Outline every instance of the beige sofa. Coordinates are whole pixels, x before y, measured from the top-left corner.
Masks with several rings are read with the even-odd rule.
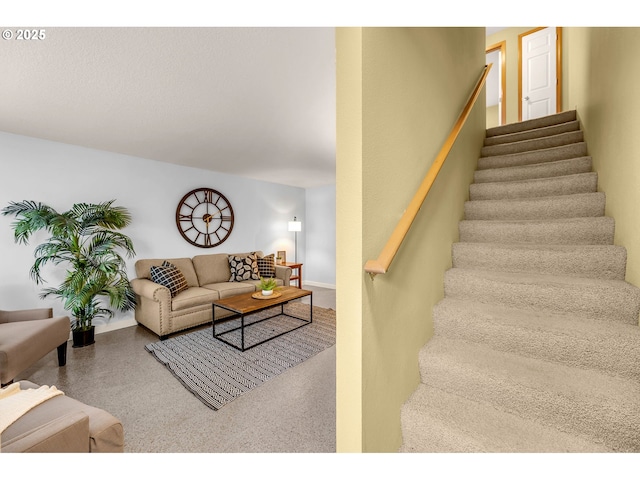
[[[65,395],[60,395],[49,399],[31,409],[7,427],[1,435],[0,452],[7,453],[30,452],[35,453],[77,453],[88,452],[103,453],[124,451],[124,433],[122,423],[111,414],[101,409],[87,405]],[[19,384],[21,390],[39,388],[36,384],[21,380]]]
[[[231,281],[231,269],[229,263],[229,255],[243,258],[253,253],[259,258],[265,258],[261,251],[236,254],[221,253],[200,255],[190,258],[156,259],[141,259],[135,262],[136,279],[131,280],[131,285],[137,297],[135,316],[136,321],[164,339],[169,335],[189,328],[212,322],[212,301],[247,292],[254,292],[258,290],[259,280]],[[188,288],[172,297],[170,289],[151,280],[151,266],[161,266],[165,260],[176,267],[184,274]],[[291,268],[275,264],[275,277],[279,286],[289,286],[291,273]],[[229,316],[230,312],[216,308],[216,319]]]

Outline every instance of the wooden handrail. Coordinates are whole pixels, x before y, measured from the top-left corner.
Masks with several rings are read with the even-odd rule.
[[[430,168],[420,186],[377,259],[366,261],[364,269],[372,278],[376,275],[386,273],[415,218],[420,209],[451,149],[470,113],[485,83],[492,64],[485,66],[462,112],[458,118],[444,144]]]

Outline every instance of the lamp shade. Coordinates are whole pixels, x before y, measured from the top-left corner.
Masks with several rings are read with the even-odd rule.
[[[288,222],[288,231],[296,232],[300,232],[301,230],[301,222],[296,220],[296,217],[294,217],[294,220]]]

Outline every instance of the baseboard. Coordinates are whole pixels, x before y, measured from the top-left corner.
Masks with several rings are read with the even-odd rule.
[[[303,280],[303,286],[306,285],[314,286],[324,288],[332,289],[336,290],[336,286],[331,284],[324,283],[311,281],[307,280]]]
[[[104,333],[110,331],[116,330],[133,326],[137,325],[135,318],[126,318],[128,319],[124,319],[114,322],[109,322],[103,325],[96,325],[96,334]]]
[[[119,320],[115,322],[111,322],[104,324],[95,324],[95,335],[99,334],[128,327],[137,325],[135,318],[126,318],[128,319]],[[72,341],[73,339],[71,331],[69,335],[69,340]]]

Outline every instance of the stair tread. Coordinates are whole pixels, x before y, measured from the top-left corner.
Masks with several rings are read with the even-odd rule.
[[[502,168],[524,165],[536,164],[580,157],[587,156],[587,147],[585,142],[580,142],[571,144],[528,152],[484,157],[479,157],[478,162],[477,169]]]
[[[507,282],[518,283],[541,284],[539,283],[577,285],[618,287],[635,291],[640,289],[623,280],[601,279],[596,279],[577,277],[526,273],[497,272],[473,269],[466,269],[450,268],[444,275],[458,273],[475,276]]]
[[[577,119],[577,110],[569,110],[540,118],[511,123],[505,125],[488,128],[486,131],[486,136],[489,137],[500,135],[511,132],[517,132],[539,128],[543,126],[556,125],[560,123],[564,123],[569,121],[573,121]]]
[[[470,195],[470,200],[484,200],[514,198],[521,198],[545,196],[553,196],[580,193],[593,193],[597,191],[598,174],[594,172],[589,172],[545,178],[538,178],[499,182],[487,182],[471,184],[469,189]]]
[[[575,367],[604,371],[611,375],[640,381],[640,329],[635,325],[592,319],[576,315],[534,311],[502,306],[485,304],[471,300],[451,297],[442,299],[434,308],[435,335],[477,343],[496,350],[563,364]],[[598,338],[598,342],[593,342],[593,338]]]
[[[470,298],[485,304],[494,303],[529,310],[562,313],[572,313],[591,318],[598,318],[637,325],[640,312],[640,289],[623,280],[601,279],[544,274],[504,272],[463,268],[451,268],[445,272],[445,296]]]
[[[402,451],[445,452],[485,452],[490,453],[505,452],[602,452],[609,451],[605,446],[558,430],[498,409],[490,405],[456,395],[435,387],[420,384],[416,390],[402,408],[404,430],[411,429],[404,437],[411,436],[412,442],[403,444]]]
[[[489,382],[514,384],[515,388],[523,387],[528,390],[550,392],[575,398],[577,403],[582,402],[591,405],[608,405],[617,404],[627,406],[630,411],[639,417],[636,425],[640,425],[640,405],[637,400],[640,396],[640,383],[634,380],[611,376],[594,370],[578,368],[507,352],[501,352],[483,345],[475,344],[462,340],[436,336],[420,350],[420,359],[425,377],[422,382],[428,385],[435,368],[448,372],[447,377],[452,379],[457,374],[466,378],[476,378],[480,384],[483,378]]]
[[[459,222],[460,241],[464,242],[487,243],[507,243],[538,244],[544,242],[550,244],[595,244],[602,245],[613,244],[615,223],[612,217],[605,216],[600,217],[581,217],[565,218],[509,220],[463,220]]]
[[[530,178],[548,178],[560,175],[565,175],[577,173],[586,173],[592,171],[592,158],[589,156],[584,156],[573,158],[532,164],[477,170],[474,174],[474,183],[481,183],[522,180]],[[501,178],[497,181],[495,178]]]
[[[529,152],[541,149],[581,142],[585,139],[582,130],[576,131],[566,132],[538,138],[520,140],[513,142],[494,145],[483,146],[481,150],[481,156],[484,157],[513,153]]]
[[[592,225],[600,223],[606,223],[604,224],[614,223],[613,217],[604,216],[602,217],[576,217],[568,218],[546,219],[536,220],[538,219],[508,220],[461,220],[460,224],[498,225],[502,224],[525,225],[533,225],[537,224],[554,225],[588,224]]]
[[[496,199],[487,199],[469,200],[464,203],[471,204],[499,204],[503,203],[508,204],[517,204],[540,203],[551,201],[560,201],[567,200],[572,198],[580,200],[586,200],[594,198],[604,198],[605,196],[604,192],[586,192],[582,193],[573,193],[561,195],[538,196],[534,197],[525,197]]]
[[[530,139],[550,136],[554,134],[580,130],[580,123],[576,120],[566,122],[553,125],[536,128],[519,132],[509,133],[487,137],[485,139],[484,145],[488,146],[517,141]]]
[[[625,247],[614,245],[565,245],[543,244],[525,244],[493,243],[488,243],[484,244],[474,243],[457,242],[453,245],[463,247],[469,247],[484,246],[488,248],[504,250],[526,250],[539,252],[543,252],[547,251],[552,252],[569,252],[580,251],[600,253],[604,253],[611,250],[625,250]]]
[[[571,276],[580,276],[592,278],[606,278],[624,280],[626,271],[626,249],[620,246],[610,245],[578,245],[574,244],[564,245],[552,244],[492,243],[455,242],[452,247],[453,267],[472,268],[483,270],[495,270],[516,273],[521,272],[542,273]]]
[[[582,369],[496,350],[464,341],[436,336],[419,352],[422,383],[474,400],[490,404],[499,409],[589,439],[600,439],[611,448],[624,451],[633,450],[640,441],[640,404],[637,399],[640,395],[640,385],[637,381],[610,376],[597,371]]]
[[[510,185],[533,184],[540,184],[558,181],[560,180],[569,179],[588,178],[597,177],[597,172],[582,172],[577,174],[562,175],[546,178],[533,178],[518,180],[513,180],[501,182],[490,182],[472,183],[471,186],[480,186],[484,188],[491,186],[502,187],[506,187]]]
[[[493,199],[470,200],[464,203],[465,218],[478,220],[491,219],[531,219],[554,218],[589,217],[605,216],[605,194],[601,192],[590,192],[588,193],[576,193],[563,195]]]

